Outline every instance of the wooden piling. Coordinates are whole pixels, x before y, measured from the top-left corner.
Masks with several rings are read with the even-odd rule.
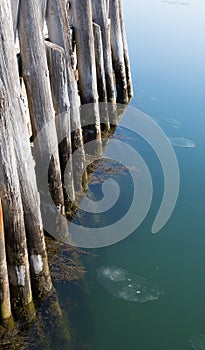
[[[43,22],[45,20],[46,12],[47,4],[47,0],[41,0],[41,6],[42,16]]]
[[[130,60],[129,55],[127,38],[124,20],[123,12],[122,7],[121,0],[119,0],[119,9],[121,26],[122,38],[123,42],[124,56],[125,66],[127,82],[127,89],[128,97],[130,100],[133,96],[133,90],[131,73]]]
[[[70,36],[71,34],[70,26],[68,20],[66,2],[65,0],[48,0],[47,5],[47,11],[46,18],[48,29],[49,37],[51,42],[61,47],[65,50],[65,55],[67,72],[68,90],[69,97],[71,109],[71,129],[72,149],[72,153],[78,152],[78,156],[73,158],[73,171],[74,187],[76,192],[81,192],[87,185],[87,176],[86,171],[84,171],[83,179],[81,175],[82,173],[82,169],[85,169],[85,156],[83,144],[80,115],[80,99],[79,99],[77,83],[75,79],[75,73],[72,67],[71,59],[72,55],[72,51],[71,40]]]
[[[70,113],[70,104],[68,95],[67,82],[67,74],[65,56],[65,52],[63,48],[49,42],[46,42],[47,57],[50,76],[51,88],[54,108],[56,113],[56,126],[58,138],[59,148],[59,152],[61,168],[61,175],[64,188],[64,195],[66,200],[74,201],[75,197],[73,181],[72,151],[71,138]]]
[[[20,0],[12,0],[11,3],[12,14],[13,24],[14,36],[16,39],[16,33],[18,22],[19,8],[19,4]]]
[[[108,14],[108,10],[109,8],[106,0],[92,0],[92,11],[93,21],[100,26],[102,37],[103,54],[104,58],[104,64],[106,83],[107,97],[107,101],[113,103],[115,102],[115,98],[114,81],[113,76],[112,55],[111,51],[110,34],[109,23]]]
[[[101,130],[102,132],[106,132],[108,131],[110,127],[108,111],[106,103],[107,103],[107,98],[106,83],[104,65],[103,49],[102,40],[101,29],[99,25],[95,23],[93,23],[94,42],[95,50],[96,69],[97,77],[97,81],[99,100],[100,122],[101,126]]]
[[[81,102],[82,105],[86,104],[90,104],[89,115],[81,114],[81,119],[83,127],[84,137],[85,142],[93,140],[96,140],[96,150],[90,150],[100,155],[102,150],[101,145],[101,139],[100,120],[98,102],[98,94],[97,85],[96,66],[95,57],[94,40],[92,18],[91,0],[79,0],[77,4],[76,0],[71,0],[72,19],[75,31],[75,36],[77,52],[77,61],[79,77],[79,87]]]
[[[98,88],[99,102],[107,102],[107,98],[106,83],[104,66],[103,51],[102,40],[101,29],[99,25],[95,23],[93,23],[94,42],[95,52],[96,69],[97,75],[97,84]]]
[[[52,286],[48,265],[41,214],[40,209],[40,202],[37,187],[36,178],[31,150],[25,116],[22,106],[20,95],[20,86],[18,74],[18,70],[16,56],[14,46],[14,39],[11,31],[6,31],[6,27],[11,26],[11,16],[9,7],[7,7],[6,17],[4,12],[4,23],[0,22],[0,28],[1,32],[4,36],[4,40],[0,44],[0,50],[2,54],[0,57],[0,76],[4,82],[5,88],[9,97],[9,112],[12,129],[12,136],[14,145],[18,175],[20,186],[21,197],[23,206],[23,213],[27,239],[27,243],[30,265],[30,270],[32,278],[32,287],[34,296],[39,297],[48,292]]]
[[[105,0],[106,12],[107,18],[109,18],[109,4],[110,0]]]
[[[49,73],[47,64],[46,53],[42,29],[42,16],[39,2],[35,0],[23,0],[20,2],[19,17],[19,36],[21,55],[23,78],[24,78],[27,91],[32,126],[34,138],[44,127],[49,126],[44,133],[44,139],[38,142],[38,151],[42,159],[45,157],[51,159],[50,166],[48,170],[50,190],[56,206],[64,213],[64,200],[62,187],[60,165],[58,151],[58,144],[55,123],[55,114],[53,106],[50,86]],[[38,163],[37,165],[37,171],[41,172],[41,169],[38,169]],[[25,18],[30,19],[25,21]]]
[[[77,3],[75,0],[71,0],[71,4],[72,18],[75,31],[75,38],[77,50],[77,57],[79,76],[79,86],[81,101],[82,104],[93,103],[97,103],[98,99],[97,83],[95,58],[94,41],[92,19],[92,14],[90,0],[81,0]]]
[[[6,234],[5,237],[6,243],[8,272],[11,294],[11,305],[25,306],[32,302],[32,298],[29,263],[28,257],[26,236],[24,222],[24,216],[18,174],[16,164],[15,150],[13,143],[13,134],[9,111],[9,100],[3,83],[0,79],[0,137],[1,141],[0,146],[0,195],[2,202],[4,217],[4,226]],[[0,8],[0,23],[1,21],[1,13],[7,8],[6,0],[2,2],[4,6]]]
[[[6,255],[5,242],[4,231],[3,214],[1,202],[1,197],[0,200],[0,322],[4,323],[8,321],[12,316],[10,300],[10,292],[8,276],[7,264]],[[1,109],[0,112],[1,114]]]
[[[82,198],[82,192],[87,186],[87,176],[85,150],[90,154],[100,155],[102,150],[101,137],[101,130],[107,132],[111,125],[116,124],[122,111],[116,108],[113,67],[117,86],[117,102],[126,104],[133,94],[126,34],[120,0],[69,0],[24,0],[1,0],[0,12],[0,187],[0,318],[4,321],[11,318],[11,313],[15,314],[16,306],[31,306],[31,315],[35,316],[32,300],[46,297],[52,289],[52,284],[48,264],[41,212],[44,208],[44,189],[47,195],[49,185],[55,205],[64,213],[64,197],[62,181],[66,185],[67,195],[70,200]],[[31,117],[33,138],[37,137],[34,149],[35,164],[32,156],[26,118],[20,94],[19,72],[23,74],[29,106],[29,113]],[[51,160],[44,188],[40,186],[42,202],[38,193],[36,175],[41,174],[43,159]],[[21,67],[18,71],[16,49],[14,43],[18,27],[20,44]],[[48,29],[49,42],[44,41],[43,29],[45,16]],[[67,231],[67,225],[62,231],[61,238]],[[43,128],[43,138],[37,139]],[[95,146],[89,141],[95,140]]]
[[[128,102],[127,80],[126,73],[124,57],[124,52],[122,34],[120,16],[120,11],[119,0],[109,0],[109,11],[111,22],[111,40],[112,54],[113,66],[115,74],[116,85],[117,93],[117,103],[127,104]]]

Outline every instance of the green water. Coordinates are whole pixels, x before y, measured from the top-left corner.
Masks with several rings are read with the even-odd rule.
[[[123,138],[133,147],[140,151],[150,170],[153,183],[154,193],[150,211],[141,226],[126,239],[110,247],[90,250],[96,257],[87,257],[83,261],[87,269],[87,274],[84,280],[75,285],[61,284],[56,285],[61,303],[66,303],[67,298],[71,298],[77,303],[77,307],[67,311],[76,336],[76,349],[86,349],[82,344],[87,344],[88,349],[99,350],[136,350],[172,350],[205,349],[205,217],[204,213],[205,203],[205,137],[205,107],[204,103],[205,79],[205,27],[204,14],[205,6],[202,0],[167,1],[153,0],[140,1],[128,0],[123,5],[129,45],[135,96],[131,105],[145,112],[155,120],[170,138],[180,137],[177,141],[185,142],[181,137],[193,141],[195,147],[186,147],[174,146],[180,170],[180,190],[178,199],[174,212],[165,227],[156,235],[151,234],[151,227],[163,196],[163,176],[159,161],[151,148],[129,131],[119,127],[115,136]],[[132,180],[124,174],[118,174],[117,180],[121,189],[121,201],[111,210],[102,216],[101,223],[110,222],[129,209],[132,193]],[[102,197],[101,185],[91,185],[90,189],[97,199]],[[121,273],[121,281],[112,280]],[[140,298],[144,287],[144,299]],[[89,215],[88,222],[93,219]]]

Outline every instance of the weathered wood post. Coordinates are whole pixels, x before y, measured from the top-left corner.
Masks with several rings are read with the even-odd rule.
[[[104,132],[108,131],[110,127],[108,111],[107,104],[107,98],[106,83],[104,65],[103,49],[102,42],[101,29],[99,25],[95,23],[93,23],[94,42],[95,50],[96,67],[97,79],[98,90],[99,100],[100,121],[101,125],[101,131]]]
[[[107,18],[109,18],[109,4],[110,0],[105,0],[106,10]]]
[[[16,164],[15,150],[13,143],[13,133],[10,119],[9,108],[9,100],[4,85],[0,79],[0,105],[1,103],[0,110],[1,110],[0,119],[0,195],[2,202],[4,217],[4,222],[7,256],[8,270],[11,294],[11,304],[14,305],[26,306],[32,302],[32,298],[29,263],[27,249],[27,245],[24,221],[24,217],[18,174]],[[2,12],[7,9],[6,0],[5,0],[0,8],[0,24]]]
[[[117,85],[117,101],[125,104],[133,96],[127,42],[120,0],[70,0],[71,6],[67,12],[68,0],[1,0],[0,11],[0,182],[0,317],[3,321],[9,319],[15,306],[33,306],[32,299],[47,296],[52,289],[40,208],[40,199],[37,187],[34,161],[32,157],[27,127],[20,94],[20,86],[14,40],[18,21],[23,78],[25,80],[34,137],[39,134],[46,125],[50,125],[43,134],[44,138],[37,143],[34,153],[39,152],[42,159],[51,160],[48,168],[49,182],[55,204],[64,212],[64,201],[62,181],[67,185],[68,198],[75,200],[74,190],[79,191],[86,187],[87,176],[85,166],[86,165],[81,126],[83,124],[85,142],[96,140],[97,148],[90,153],[101,154],[101,128],[106,132],[109,128],[109,124],[115,124],[115,100],[112,57]],[[68,17],[71,15],[72,31],[75,35],[77,52],[80,97],[76,80],[76,67],[74,63],[71,30]],[[43,22],[47,8],[46,17],[50,42],[45,44],[43,34]],[[108,106],[109,119],[106,108],[99,109],[99,101]],[[66,181],[64,171],[70,158],[73,162],[68,164],[68,172]],[[108,7],[111,20],[111,46],[108,13]],[[38,173],[42,170],[37,162],[36,169]],[[73,158],[72,154],[78,149],[78,156]],[[55,115],[62,114],[63,118],[55,119]],[[122,111],[119,106],[119,116]]]
[[[93,21],[100,26],[102,37],[103,54],[104,60],[104,65],[106,82],[107,96],[107,101],[113,103],[115,102],[115,97],[114,80],[113,76],[112,55],[111,51],[110,34],[108,15],[108,11],[109,7],[107,7],[107,1],[105,0],[92,0],[92,11]]]
[[[6,322],[11,319],[12,315],[11,309],[10,298],[10,292],[8,276],[7,264],[6,255],[5,242],[4,231],[3,214],[1,202],[1,197],[0,200],[0,322],[4,324]],[[0,114],[1,112],[1,101],[0,103]],[[0,100],[1,98],[1,90],[0,92]]]
[[[21,196],[24,213],[23,212],[27,238],[27,245],[29,254],[30,266],[32,281],[33,294],[37,297],[48,292],[52,286],[48,265],[40,207],[39,195],[37,189],[36,178],[34,168],[34,162],[32,157],[26,122],[21,103],[20,94],[20,88],[17,63],[14,45],[14,38],[11,29],[11,15],[9,6],[6,7],[2,6],[0,10],[4,11],[0,21],[0,30],[4,38],[0,43],[0,52],[2,53],[0,57],[0,76],[3,80],[9,101],[9,112],[12,128],[12,137],[14,144],[17,168],[20,185]]]
[[[64,188],[64,195],[66,200],[74,201],[75,197],[73,181],[72,153],[71,137],[70,116],[70,104],[68,96],[67,81],[67,74],[65,57],[65,53],[63,48],[49,42],[46,43],[48,66],[50,74],[51,89],[52,93],[54,107],[56,114],[56,124],[59,146],[59,152],[61,168],[61,175]]]
[[[122,35],[121,26],[120,15],[120,11],[119,0],[109,0],[109,10],[111,22],[111,40],[112,54],[113,66],[115,74],[116,85],[117,93],[117,103],[127,104],[128,102],[127,80],[126,73],[124,57],[124,52]]]
[[[12,0],[11,3],[12,13],[13,23],[14,37],[16,37],[16,33],[18,21],[19,9],[19,4],[20,0]]]
[[[119,0],[119,4],[120,18],[121,24],[122,38],[123,42],[124,54],[125,68],[126,72],[127,84],[128,97],[130,100],[133,96],[133,89],[132,82],[131,71],[129,55],[127,39],[126,31],[125,26],[123,12],[122,7],[121,0]]]
[[[47,4],[47,0],[40,0],[41,2],[41,6],[42,16],[43,22],[45,20],[46,12]]]
[[[99,25],[93,22],[94,45],[95,49],[96,73],[97,71],[97,81],[99,100],[101,102],[107,102],[106,80],[105,77],[104,62],[103,51],[102,40],[101,29]]]
[[[74,27],[77,52],[77,59],[79,78],[79,87],[81,102],[82,105],[86,104],[90,104],[90,109],[87,108],[87,113],[81,113],[81,118],[85,142],[93,140],[96,140],[96,150],[89,150],[93,153],[101,154],[102,149],[101,146],[101,138],[100,121],[98,101],[97,79],[96,74],[96,67],[95,56],[94,41],[92,15],[91,0],[80,0],[77,2],[74,0],[70,0],[71,8],[70,10],[72,18],[72,23]]]
[[[70,9],[72,17],[72,25],[74,26],[75,34],[75,38],[77,50],[77,57],[79,76],[79,86],[81,102],[83,104],[92,103],[96,103],[98,100],[97,82],[96,73],[95,55],[94,44],[93,28],[92,19],[92,11],[91,7],[90,0],[79,0],[78,2],[71,0],[71,7]],[[97,122],[99,123],[99,119]]]
[[[111,40],[109,12],[109,0],[92,0],[92,13],[94,22],[100,26],[101,30],[103,50],[104,62],[105,75],[106,79],[107,99],[108,104],[107,106],[110,126],[116,125],[116,121],[118,120],[115,93],[114,74],[112,61]]]
[[[72,152],[74,153],[78,150],[78,156],[73,158],[73,169],[74,187],[76,192],[82,192],[82,188],[86,188],[87,184],[87,175],[85,170],[83,178],[81,177],[82,169],[85,169],[85,156],[83,144],[81,125],[80,116],[80,99],[79,99],[77,83],[75,79],[75,73],[72,67],[71,61],[72,55],[72,50],[70,34],[71,34],[70,26],[68,20],[67,13],[66,0],[48,0],[47,5],[47,13],[46,18],[48,29],[49,37],[51,42],[61,47],[65,50],[65,55],[67,71],[68,91],[71,109],[71,124]]]
[[[61,175],[58,151],[58,144],[55,123],[55,114],[52,101],[48,68],[47,64],[46,53],[42,29],[42,17],[40,5],[40,2],[35,0],[21,0],[19,14],[19,35],[23,76],[26,86],[33,132],[34,138],[49,122],[49,126],[44,133],[44,139],[38,143],[38,151],[43,159],[45,156],[51,159],[51,164],[48,170],[50,190],[56,206],[64,213],[64,200],[61,179]],[[37,165],[37,171],[41,172]]]

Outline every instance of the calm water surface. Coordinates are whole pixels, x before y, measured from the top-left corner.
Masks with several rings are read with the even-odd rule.
[[[161,201],[163,192],[163,176],[159,161],[150,147],[131,132],[119,127],[116,132],[116,137],[120,137],[141,153],[149,168],[152,176],[154,192],[151,208],[142,225],[125,240],[112,246],[90,251],[96,255],[83,260],[87,268],[87,276],[78,285],[60,284],[56,286],[62,303],[66,303],[68,297],[77,302],[78,307],[68,312],[72,326],[75,330],[77,342],[76,349],[111,350],[115,349],[122,350],[172,350],[205,349],[205,161],[205,106],[204,102],[205,80],[205,23],[204,19],[205,5],[203,0],[172,0],[168,1],[154,0],[128,0],[123,4],[129,44],[135,96],[131,103],[135,107],[145,112],[157,122],[171,140],[178,160],[180,171],[180,191],[178,201],[172,216],[164,228],[156,235],[151,234],[151,227]],[[129,209],[132,193],[132,182],[129,175],[119,173],[116,179],[121,189],[121,201],[99,220],[103,224],[117,218]],[[97,200],[102,197],[101,185],[91,184],[90,189]],[[100,219],[95,216],[87,219],[95,222]]]

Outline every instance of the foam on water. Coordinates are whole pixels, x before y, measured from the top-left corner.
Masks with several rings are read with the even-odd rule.
[[[115,282],[121,282],[126,280],[126,273],[123,269],[119,268],[115,268],[115,269],[111,267],[102,267],[99,271],[102,277]],[[131,279],[128,280],[131,281]]]
[[[188,6],[191,4],[188,2],[177,1],[167,0],[162,0],[162,2],[170,5],[177,5],[184,6]]]
[[[182,126],[181,121],[180,123],[177,119],[171,118],[165,117],[167,118],[164,118],[160,120],[160,124],[163,125],[171,127],[171,128],[180,129]]]
[[[120,267],[113,266],[109,266],[105,267],[103,266],[97,271],[98,275],[98,279],[105,289],[110,292],[113,296],[126,301],[144,303],[150,301],[158,300],[159,297],[165,292],[156,286],[151,282],[142,277],[128,272]]]
[[[192,349],[197,350],[205,350],[205,334],[201,334],[193,336],[190,342],[192,347]]]
[[[193,141],[189,139],[187,139],[183,137],[172,137],[174,138],[169,138],[170,141],[173,147],[174,146],[185,148],[195,148],[195,145]]]

